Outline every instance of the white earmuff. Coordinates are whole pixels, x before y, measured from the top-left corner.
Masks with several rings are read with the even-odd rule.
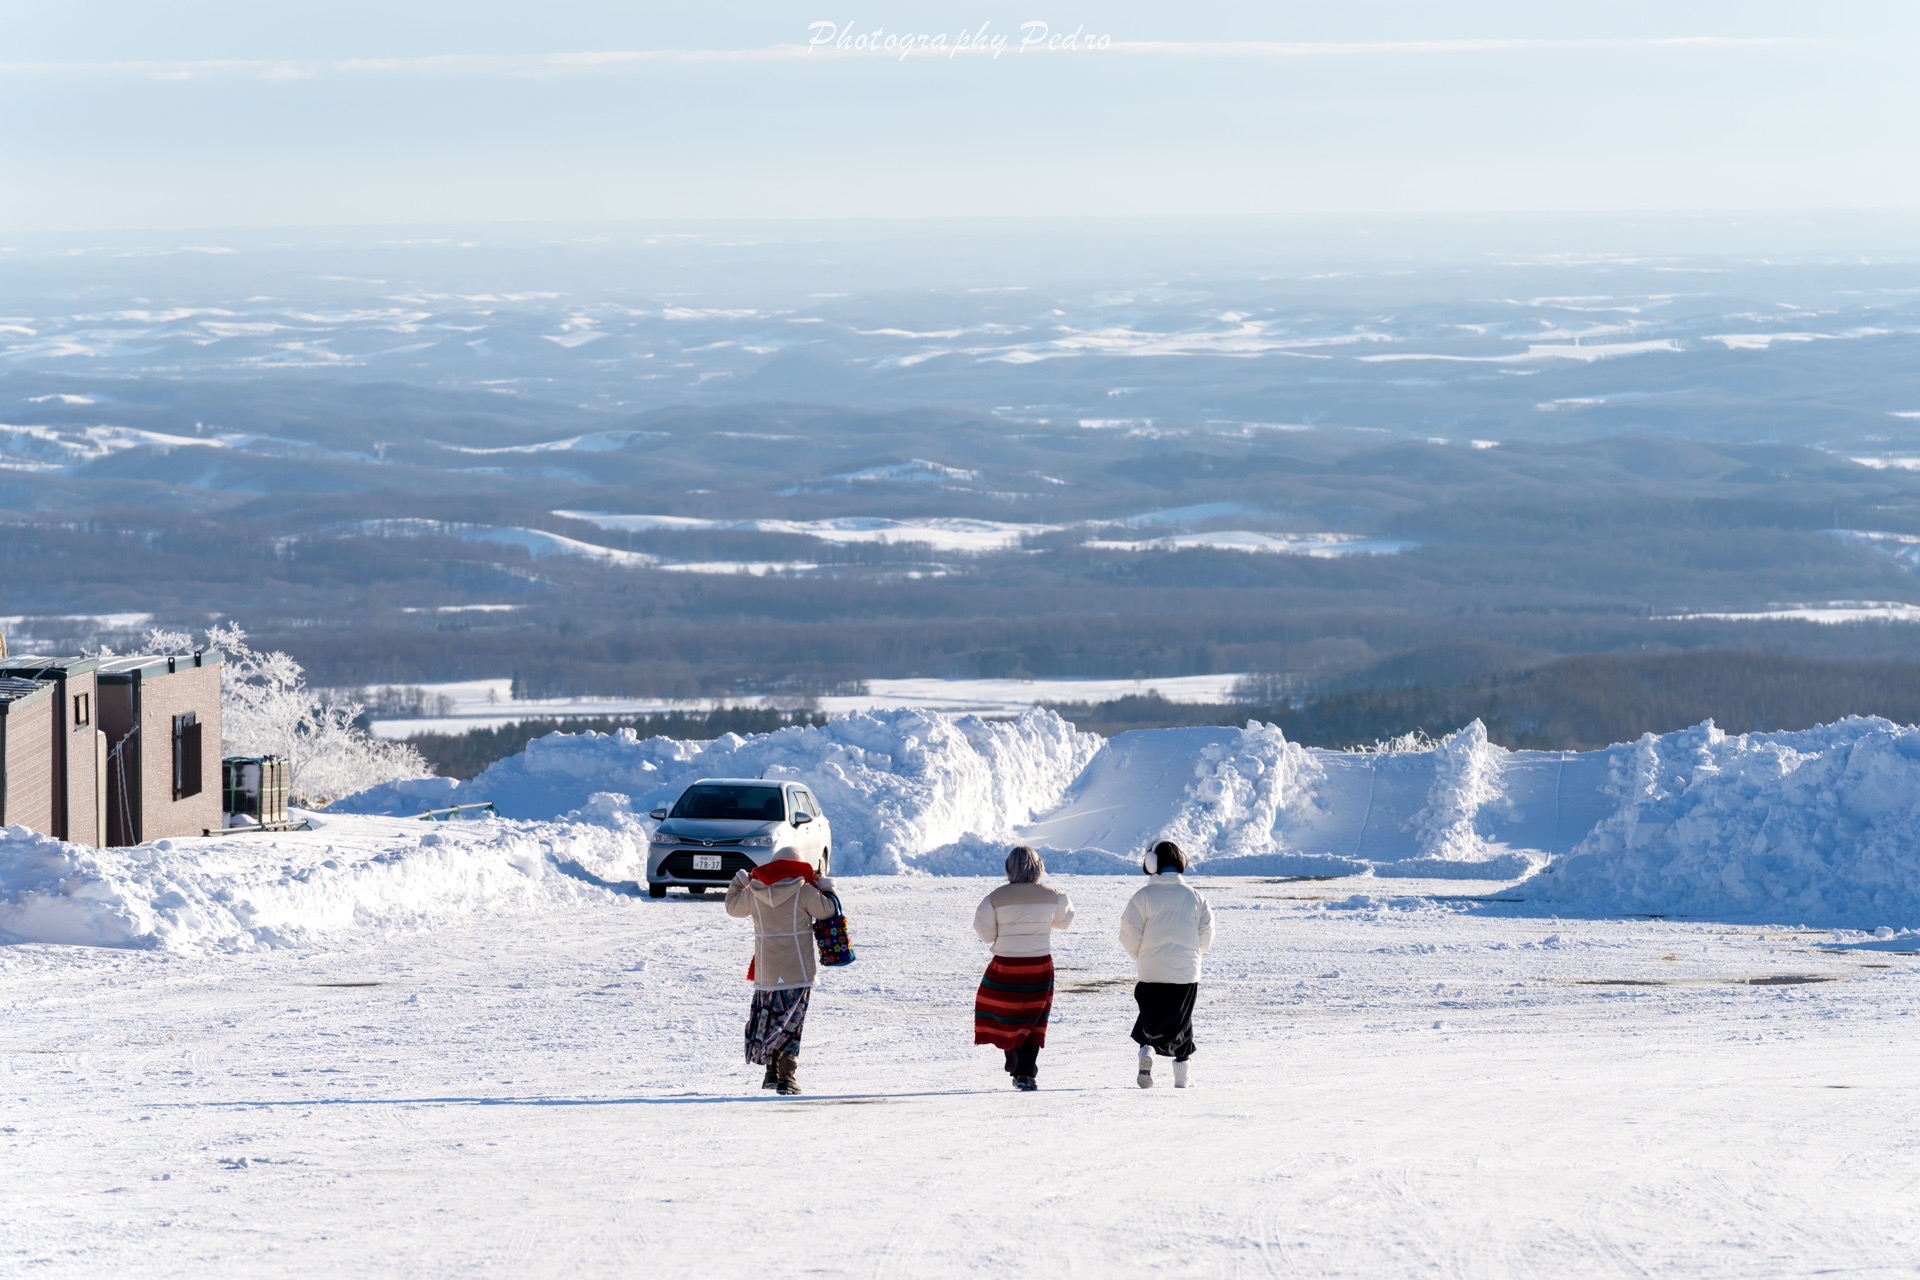
[[[1150,849],[1143,857],[1141,865],[1144,873],[1150,876],[1157,874],[1158,870],[1158,854]]]

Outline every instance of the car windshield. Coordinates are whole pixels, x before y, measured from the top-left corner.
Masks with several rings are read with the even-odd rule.
[[[786,815],[779,787],[718,784],[699,784],[689,788],[680,798],[670,814],[672,818],[767,821],[782,821]]]

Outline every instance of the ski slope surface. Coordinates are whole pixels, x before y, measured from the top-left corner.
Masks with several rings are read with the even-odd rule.
[[[1647,920],[1549,920],[1456,895],[1506,896],[1480,882],[1203,880],[1219,923],[1198,1010],[1194,1089],[1134,1087],[1130,970],[1112,935],[1136,877],[1061,876],[1080,913],[1058,944],[1059,990],[1037,1094],[1012,1093],[992,1051],[971,1045],[971,998],[985,955],[967,925],[989,879],[851,876],[841,882],[860,958],[817,988],[801,1056],[802,1098],[763,1094],[741,1056],[748,938],[711,898],[651,902],[604,890],[397,931],[373,924],[315,943],[240,951],[0,946],[0,1274],[69,1277],[955,1275],[1613,1276],[1912,1275],[1920,1252],[1920,1018],[1914,935],[1881,942],[1822,931]]]
[[[93,851],[13,828],[0,831],[0,1274],[90,1276],[993,1274],[1398,1276],[1915,1274],[1920,1253],[1920,985],[1920,732],[1876,720],[1739,738],[1705,727],[1582,755],[1501,751],[1474,725],[1442,741],[1362,754],[1307,750],[1265,725],[1090,737],[1046,712],[1000,722],[893,711],[712,744],[555,734],[469,783],[402,783],[314,817],[316,827]],[[646,810],[701,773],[804,778],[827,805],[858,962],[822,976],[801,1055],[801,1099],[763,1094],[741,1056],[749,938],[712,897],[645,898]],[[1164,834],[1188,846],[1219,923],[1197,1014],[1196,1088],[1133,1084],[1131,969],[1114,936],[1143,844]],[[1037,843],[1080,914],[1058,941],[1059,991],[1037,1095],[1011,1092],[992,1052],[971,1045],[971,999],[986,955],[968,925],[1008,842]],[[407,814],[482,798],[508,816],[440,825]]]

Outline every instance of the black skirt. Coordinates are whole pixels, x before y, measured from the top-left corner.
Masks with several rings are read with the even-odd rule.
[[[1198,983],[1181,984],[1140,982],[1136,984],[1134,996],[1140,1010],[1131,1034],[1135,1042],[1150,1047],[1160,1056],[1171,1056],[1180,1061],[1190,1058],[1196,1047],[1192,1032],[1192,1018],[1198,990]]]

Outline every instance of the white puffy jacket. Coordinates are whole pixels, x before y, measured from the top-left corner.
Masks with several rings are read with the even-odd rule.
[[[1122,947],[1137,961],[1139,982],[1183,984],[1198,983],[1201,975],[1201,955],[1211,948],[1214,936],[1212,912],[1206,900],[1177,873],[1170,871],[1156,875],[1132,897],[1123,913],[1119,934]]]
[[[997,956],[1030,958],[1051,955],[1051,931],[1067,929],[1073,918],[1074,909],[1067,895],[1042,883],[1010,883],[997,887],[979,904],[974,921],[975,931]]]

